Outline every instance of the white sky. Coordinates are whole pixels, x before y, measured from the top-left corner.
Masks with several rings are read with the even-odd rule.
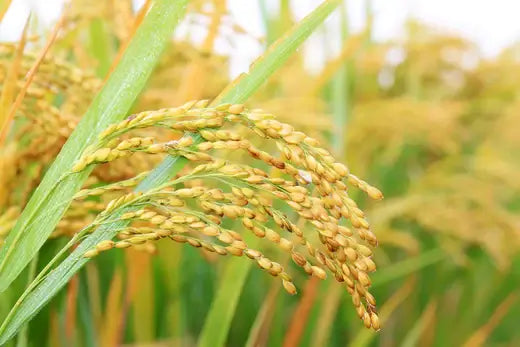
[[[446,30],[459,34],[476,42],[485,56],[494,56],[504,48],[520,40],[520,0],[372,0],[375,15],[374,34],[376,40],[382,40],[403,37],[405,20],[410,17],[418,19],[442,30]],[[25,19],[30,9],[37,13],[42,26],[50,26],[58,17],[64,0],[14,0],[0,27],[0,40],[15,40],[19,38]],[[319,34],[312,37],[306,47],[308,63],[311,68],[318,69],[328,55],[333,55],[339,48],[338,17],[337,13],[327,21],[327,54],[324,49],[324,40]],[[228,0],[229,7],[237,23],[259,38],[265,34],[260,13],[259,0]],[[231,53],[232,75],[247,69],[250,62],[260,53],[262,48],[255,40],[243,37],[232,46],[226,41],[217,42],[217,50]],[[347,4],[351,31],[357,31],[364,27],[364,14],[365,0],[349,0]],[[291,3],[298,20],[309,13],[321,1],[313,0],[292,0]],[[265,0],[268,8],[276,9],[279,0]],[[134,0],[137,5],[144,0]]]

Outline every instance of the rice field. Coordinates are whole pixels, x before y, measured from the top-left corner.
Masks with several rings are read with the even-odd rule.
[[[317,1],[315,10],[298,22],[288,0],[280,0],[277,12],[269,10],[260,0],[266,37],[257,37],[236,22],[225,0],[148,0],[136,7],[131,0],[68,0],[54,25],[42,28],[35,13],[29,17],[19,40],[0,44],[0,346],[23,346],[520,346],[518,287],[520,283],[520,92],[520,46],[511,46],[494,58],[484,57],[475,43],[410,19],[404,40],[374,41],[372,11],[367,7],[365,29],[353,32],[342,0]],[[327,40],[323,22],[340,13],[341,48],[318,72],[308,68],[304,46],[310,36],[319,33]],[[238,77],[230,78],[234,58],[216,49],[219,39],[236,45],[244,39],[260,42],[265,51]],[[0,1],[0,20],[6,15],[13,1]],[[205,33],[199,41],[193,33]]]

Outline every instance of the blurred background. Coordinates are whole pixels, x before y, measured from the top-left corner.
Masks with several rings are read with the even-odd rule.
[[[260,271],[251,271],[244,286],[227,335],[227,346],[520,346],[518,285],[520,285],[520,68],[520,3],[512,0],[478,1],[346,1],[289,61],[248,101],[247,106],[264,108],[325,143],[357,175],[382,190],[386,199],[374,203],[356,195],[380,241],[375,256],[378,270],[373,277],[373,292],[378,300],[383,329],[376,333],[365,329],[356,316],[349,296],[337,282],[309,279],[296,268],[292,269],[300,294],[291,297],[280,289],[280,283]],[[29,345],[58,346],[126,345],[133,346],[194,346],[202,331],[228,261],[164,240],[156,249],[106,252],[88,264],[58,297],[30,323]],[[138,111],[178,105],[192,99],[213,98],[252,62],[265,48],[318,5],[318,1],[258,0],[192,0],[183,23],[134,108]],[[85,110],[132,31],[133,22],[146,1],[115,0],[105,1],[72,0],[65,11],[69,22],[50,52],[90,75],[91,84],[63,88],[60,109],[72,123]],[[31,11],[29,48],[38,53],[55,22],[63,15],[64,1],[12,1],[0,25],[2,46],[19,40],[28,15]],[[38,185],[39,173],[23,180],[4,174],[5,191],[0,206],[4,223],[12,206],[23,207],[28,195],[8,186]],[[66,219],[41,254],[43,260],[66,241],[63,236],[74,232],[83,220]],[[43,169],[57,152],[68,134],[65,130],[37,158]],[[100,169],[96,175],[109,182],[132,175],[132,168]],[[0,55],[2,75],[8,70],[9,54]],[[0,312],[4,314],[10,299],[0,304]]]

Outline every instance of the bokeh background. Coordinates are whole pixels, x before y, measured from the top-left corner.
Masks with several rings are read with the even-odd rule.
[[[228,346],[519,346],[520,235],[520,22],[517,17],[520,3],[513,1],[347,1],[246,104],[273,112],[289,123],[322,140],[358,175],[383,191],[385,200],[371,203],[360,194],[356,198],[371,222],[380,243],[375,255],[378,270],[373,277],[373,292],[378,301],[384,329],[376,333],[365,329],[357,318],[347,293],[336,282],[309,279],[296,268],[292,269],[301,292],[293,297],[280,290],[280,283],[260,271],[251,271],[242,291],[227,338]],[[29,344],[36,346],[109,345],[154,346],[196,345],[228,262],[191,248],[165,241],[153,249],[107,252],[88,264],[57,298],[30,323]],[[318,5],[316,1],[260,0],[237,1],[193,0],[184,21],[135,107],[136,111],[179,105],[190,99],[213,98],[276,39]],[[53,48],[53,53],[93,76],[93,82],[77,98],[78,88],[63,89],[67,101],[57,108],[73,123],[88,106],[121,46],[130,34],[134,17],[144,2],[72,0],[69,9],[70,23]],[[32,10],[31,31],[35,36],[28,46],[37,52],[55,21],[63,14],[63,1],[13,1],[0,26],[0,41],[18,41],[28,14]],[[23,179],[3,174],[0,207],[3,222],[16,218],[16,207],[23,207],[28,187],[38,184],[39,174],[33,172]],[[70,218],[62,223],[41,254],[42,259],[64,243],[63,236],[74,232],[83,220]],[[133,165],[153,165],[153,163],[126,163],[122,167],[99,170],[98,176],[109,182],[131,174]],[[44,169],[68,135],[65,130],[35,159]],[[4,76],[10,57],[1,55]],[[0,302],[2,314],[12,299]]]

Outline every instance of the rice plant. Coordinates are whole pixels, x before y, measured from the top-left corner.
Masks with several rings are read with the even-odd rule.
[[[463,39],[433,32],[418,23],[410,22],[405,42],[371,42],[372,14],[367,10],[367,27],[360,33],[351,33],[341,0],[325,0],[300,22],[294,21],[288,1],[280,1],[279,12],[262,11],[266,28],[265,51],[239,78],[229,79],[230,57],[214,51],[217,40],[259,40],[236,23],[223,0],[154,0],[134,9],[130,0],[100,2],[70,0],[54,27],[43,35],[29,19],[19,42],[0,43],[0,148],[0,345],[197,345],[201,346],[442,345],[481,345],[520,341],[512,317],[520,311],[514,289],[518,282],[518,156],[516,75],[519,69],[514,47],[495,60],[481,58],[475,46]],[[305,69],[303,43],[334,11],[341,16],[342,51],[316,75]],[[188,30],[185,38],[171,36],[180,22]],[[196,43],[189,34],[202,26],[206,35]],[[469,55],[477,60],[474,67],[464,66]],[[388,59],[397,52],[401,60]]]

